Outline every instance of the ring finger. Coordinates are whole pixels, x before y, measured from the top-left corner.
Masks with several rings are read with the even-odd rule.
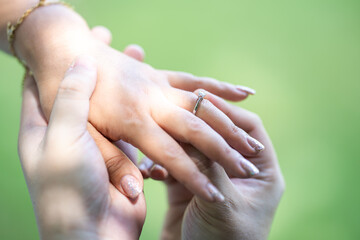
[[[264,149],[264,146],[258,141],[252,137],[247,134],[244,130],[236,126],[227,115],[226,115],[209,101],[207,100],[205,94],[205,99],[200,103],[199,107],[196,112],[196,116],[204,121],[213,129],[224,138],[229,145],[238,151],[242,154],[246,156],[254,156]],[[191,112],[194,110],[194,107],[198,99],[198,94],[181,90],[172,90],[167,96],[174,104]],[[195,93],[199,93],[198,89]],[[202,91],[206,93],[203,89]]]
[[[154,109],[153,114],[154,120],[169,134],[178,141],[185,143],[189,143],[200,151],[210,159],[219,163],[230,173],[235,176],[247,177],[258,173],[257,168],[247,160],[238,152],[229,146],[227,142],[221,136],[202,120],[184,109],[170,103],[164,105],[160,108]]]

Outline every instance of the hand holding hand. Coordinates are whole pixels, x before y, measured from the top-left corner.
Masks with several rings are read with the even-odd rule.
[[[213,94],[207,94],[207,98],[230,118],[237,126],[242,128],[250,135],[260,140],[267,148],[249,159],[260,169],[260,173],[252,178],[243,179],[228,175],[220,165],[211,161],[198,151],[189,145],[183,144],[182,146],[199,168],[215,185],[225,196],[225,202],[210,203],[206,202],[189,192],[185,187],[170,176],[166,181],[168,189],[169,209],[165,220],[162,239],[249,239],[266,239],[270,228],[275,211],[284,189],[284,181],[278,164],[276,155],[269,138],[259,118],[253,113],[231,105]],[[166,170],[160,166],[154,165],[151,160],[145,158],[139,167],[145,177],[151,177],[157,179],[165,179],[168,174]]]
[[[102,134],[95,131],[91,132],[105,159],[111,176],[114,168],[122,174],[113,174],[122,177],[125,173],[118,168],[122,164],[126,164],[125,171],[139,179],[135,166],[124,161],[120,165],[116,159],[124,158],[121,153],[108,155],[108,149],[113,147],[101,134],[113,141],[123,140],[138,148],[155,162],[163,166],[179,181],[194,193],[209,201],[220,200],[215,198],[213,193],[217,191],[206,176],[197,170],[195,165],[177,142],[178,141],[189,143],[198,149],[213,161],[217,161],[229,172],[234,176],[247,177],[257,172],[256,168],[240,154],[252,156],[257,154],[259,149],[253,145],[254,139],[250,138],[245,132],[238,128],[220,111],[206,100],[201,104],[202,112],[195,116],[191,113],[197,98],[195,94],[184,90],[194,90],[198,88],[204,88],[231,100],[243,99],[249,94],[243,89],[229,84],[221,83],[213,79],[195,77],[190,74],[156,70],[148,65],[139,62],[111,48],[91,35],[85,28],[74,32],[66,28],[61,30],[63,35],[73,38],[71,42],[56,40],[57,51],[62,48],[62,53],[53,54],[49,57],[41,55],[41,63],[37,62],[31,65],[31,61],[28,61],[38,83],[41,103],[45,116],[49,116],[59,82],[70,59],[79,54],[86,53],[95,57],[98,67],[98,83],[91,99],[89,122]],[[112,180],[119,189],[124,190],[118,184],[121,178],[117,177]],[[57,33],[61,29],[51,29]],[[38,9],[38,14],[45,9]],[[54,64],[60,62],[60,66]]]
[[[62,237],[68,239],[96,239],[100,238],[123,239],[135,239],[139,237],[145,217],[146,210],[144,197],[142,192],[136,200],[130,200],[120,192],[110,183],[104,160],[95,142],[87,130],[90,97],[95,87],[97,72],[94,61],[86,57],[79,57],[61,82],[53,107],[48,124],[41,110],[38,94],[34,80],[29,77],[25,81],[20,132],[19,137],[19,154],[31,197],[33,202],[41,236],[45,239],[52,239],[56,237]],[[134,188],[132,175],[124,179],[130,189]]]

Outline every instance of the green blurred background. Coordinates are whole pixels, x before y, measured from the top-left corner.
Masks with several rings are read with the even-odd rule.
[[[276,148],[287,187],[274,221],[269,239],[360,239],[360,211],[359,162],[360,110],[360,0],[275,0],[271,1],[229,0],[184,0],[180,1],[162,0],[103,1],[87,0],[72,1],[76,8],[88,21],[90,26],[101,24],[110,28],[113,33],[113,48],[122,49],[129,43],[137,43],[144,47],[147,55],[146,61],[157,68],[187,71],[199,75],[211,76],[221,80],[249,86],[257,90],[257,94],[239,105],[258,113],[262,118]],[[37,239],[38,235],[34,215],[17,154],[17,138],[21,97],[20,81],[24,72],[15,59],[0,53],[0,112],[1,116],[0,133],[0,239]],[[164,214],[166,210],[166,199],[164,185],[149,180],[145,185],[148,207],[148,214],[141,239],[158,239]]]

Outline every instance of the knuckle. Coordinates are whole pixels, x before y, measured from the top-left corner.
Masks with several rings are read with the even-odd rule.
[[[175,160],[179,158],[183,153],[182,149],[178,145],[174,144],[169,144],[163,149],[165,149],[164,153],[165,157],[165,159],[170,160]]]
[[[124,157],[121,155],[115,155],[106,160],[105,163],[106,166],[110,175],[115,173],[119,171],[120,168],[121,170],[122,161]]]
[[[232,155],[233,151],[233,150],[230,146],[226,146],[224,149],[224,154],[225,156],[229,156]]]
[[[238,138],[241,137],[242,139],[246,138],[248,134],[242,129],[237,126],[233,123],[231,123],[229,128],[230,136],[234,138]]]
[[[239,135],[239,129],[236,125],[232,123],[230,126],[230,132],[232,136],[236,136]]]
[[[76,95],[81,94],[83,91],[85,82],[84,79],[81,78],[76,76],[67,76],[60,85],[59,88],[59,94],[61,94],[61,96],[65,96]]]
[[[202,78],[193,76],[194,75],[190,75],[193,80],[195,86],[202,86],[204,84],[204,80]]]
[[[201,175],[200,170],[196,169],[195,169],[188,171],[186,175],[188,176],[178,180],[187,188],[191,188],[194,185],[200,184],[201,185],[202,173]]]
[[[194,136],[200,132],[202,132],[203,128],[204,128],[204,124],[197,118],[191,115],[192,116],[187,117],[185,121],[186,127],[187,135],[192,135]]]

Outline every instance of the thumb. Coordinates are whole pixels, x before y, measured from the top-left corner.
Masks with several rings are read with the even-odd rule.
[[[84,131],[86,130],[89,110],[89,100],[94,90],[96,84],[97,72],[95,61],[92,57],[83,55],[78,57],[77,57],[67,72],[59,87],[58,91],[51,114],[49,122],[49,127],[55,129],[58,131],[69,131],[73,132],[74,130],[79,128]]]

